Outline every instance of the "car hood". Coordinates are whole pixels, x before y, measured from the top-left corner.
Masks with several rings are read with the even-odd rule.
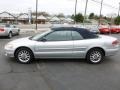
[[[26,43],[24,42],[29,41],[29,37],[24,37],[26,38],[22,38],[16,39],[15,40],[8,42],[11,43],[24,43],[22,42]]]
[[[24,37],[26,38],[22,38],[14,40],[10,42],[9,43],[9,44],[13,44],[17,46],[19,45],[24,46],[29,45],[34,43],[35,41],[30,40],[29,37]]]

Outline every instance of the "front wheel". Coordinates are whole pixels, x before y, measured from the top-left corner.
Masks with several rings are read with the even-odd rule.
[[[12,38],[12,32],[9,32],[8,37],[8,38]]]
[[[15,52],[15,57],[18,62],[25,64],[30,63],[32,60],[33,62],[34,56],[31,50],[27,48],[21,48],[19,49]]]
[[[102,50],[95,48],[96,49],[91,49],[87,54],[86,56],[87,62],[94,64],[97,64],[101,62],[102,60],[103,62],[104,54],[102,51]]]
[[[19,29],[17,35],[20,35],[20,31]]]

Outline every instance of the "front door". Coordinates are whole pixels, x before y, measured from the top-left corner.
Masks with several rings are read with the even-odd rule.
[[[72,58],[73,52],[73,46],[72,33],[71,35],[72,31],[68,31],[66,30],[64,31],[54,31],[50,33],[49,34],[42,37],[43,40],[39,41],[36,42],[35,50],[36,56],[36,57],[41,58],[69,58],[67,57]]]
[[[87,42],[87,40],[84,40],[82,36],[81,36],[79,32],[75,31],[72,31],[73,43],[74,43],[73,46],[73,56],[76,58],[84,58],[85,56],[85,52],[87,48],[88,44],[86,44]]]

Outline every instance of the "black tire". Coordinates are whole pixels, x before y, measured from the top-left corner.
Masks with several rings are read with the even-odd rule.
[[[86,59],[88,63],[94,64],[98,64],[102,62],[104,58],[104,54],[102,50],[98,48],[94,48],[94,49],[89,50],[86,56]]]
[[[20,35],[20,31],[19,29],[17,35]]]
[[[9,32],[8,37],[8,38],[12,38],[12,32]]]
[[[27,64],[32,62],[34,60],[34,56],[32,51],[30,49],[26,48],[19,48],[15,53],[15,57],[17,61],[23,64]],[[22,52],[23,54],[24,55],[20,55]],[[24,52],[25,53],[23,53],[23,52]],[[25,59],[26,59],[26,60],[25,61]]]

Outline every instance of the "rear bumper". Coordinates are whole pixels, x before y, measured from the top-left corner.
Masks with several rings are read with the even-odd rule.
[[[8,33],[6,32],[0,32],[0,36],[8,36]]]
[[[111,33],[119,33],[119,30],[117,29],[113,29],[112,28]]]
[[[107,49],[106,52],[105,56],[112,56],[118,53],[120,49],[118,48],[114,48],[116,49]]]

